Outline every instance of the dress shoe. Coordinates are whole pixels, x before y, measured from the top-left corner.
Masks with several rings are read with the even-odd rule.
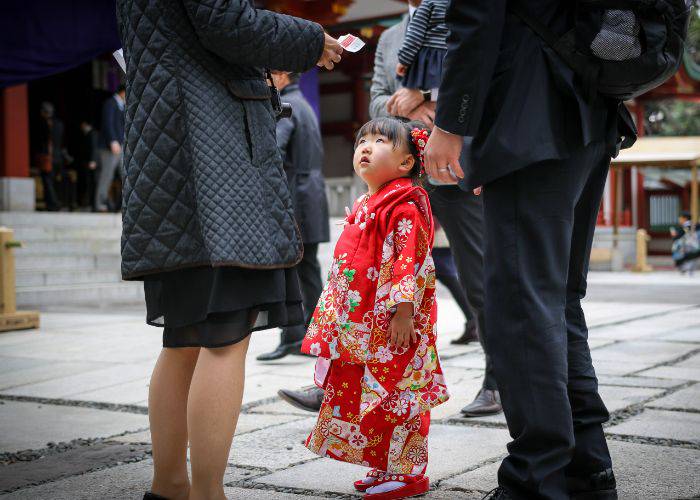
[[[290,354],[299,354],[301,348],[302,342],[301,340],[293,343],[281,344],[274,350],[270,352],[259,355],[256,359],[259,361],[270,361],[280,359]]]
[[[473,402],[464,407],[461,411],[462,415],[466,417],[475,417],[499,414],[502,410],[500,396],[498,391],[491,390],[482,388],[477,395]]]
[[[167,498],[150,492],[146,492],[144,495],[143,500],[168,500]]]
[[[312,412],[318,412],[321,406],[324,396],[324,390],[317,387],[310,388],[312,389],[293,391],[295,390],[280,389],[277,394],[284,400],[295,407],[304,410]]]
[[[479,340],[478,329],[475,322],[471,325],[469,322],[465,324],[465,329],[462,335],[458,338],[451,341],[451,344],[456,345],[466,345],[472,342],[478,342]]]
[[[497,487],[489,492],[483,497],[482,496],[482,500],[513,500],[513,497],[510,496],[506,490],[501,487]]]
[[[612,468],[609,468],[584,477],[574,476],[567,476],[567,489],[569,492],[571,500],[617,500],[616,481]]]

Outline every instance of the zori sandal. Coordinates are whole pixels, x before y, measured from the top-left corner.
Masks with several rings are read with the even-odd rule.
[[[422,495],[428,493],[429,489],[429,478],[424,475],[404,475],[396,474],[392,475],[386,474],[376,480],[372,486],[377,486],[383,483],[390,482],[401,482],[405,485],[386,492],[372,494],[367,492],[362,499],[369,500],[397,500]]]
[[[376,484],[376,480],[370,481],[358,480],[354,482],[354,486],[357,491],[364,492],[368,489]],[[380,469],[373,468],[366,474],[366,478],[379,478],[385,473],[379,470]]]

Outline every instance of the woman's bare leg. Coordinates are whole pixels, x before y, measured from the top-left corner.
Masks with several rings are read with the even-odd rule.
[[[195,369],[190,388],[187,410],[187,419],[192,477],[189,500],[224,500],[223,479],[242,401],[245,372],[245,361],[250,335],[244,340],[229,346],[212,349],[202,348]]]
[[[188,441],[187,428],[187,402],[190,385],[199,354],[199,348],[163,348],[153,371],[149,391],[149,417],[153,450],[154,474],[151,492],[173,500],[187,499],[189,494],[189,483],[186,458]]]

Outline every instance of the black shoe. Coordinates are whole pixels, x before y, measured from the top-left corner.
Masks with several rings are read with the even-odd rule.
[[[567,476],[567,489],[569,492],[571,500],[617,500],[616,481],[612,468],[609,468],[602,471],[584,477],[572,476]]]
[[[475,417],[499,414],[502,410],[500,396],[498,391],[491,390],[482,388],[477,395],[473,402],[464,407],[461,411],[462,415],[466,417]]]
[[[478,342],[479,340],[478,330],[476,322],[471,323],[467,322],[465,326],[465,330],[462,335],[458,338],[451,341],[451,344],[456,345],[466,345],[472,342]]]
[[[278,390],[278,395],[285,401],[297,408],[312,412],[318,412],[321,406],[324,396],[324,390],[317,387],[314,387],[310,389],[297,391],[282,389]]]
[[[144,495],[143,500],[168,500],[167,498],[150,492],[146,492]]]
[[[270,352],[259,355],[256,359],[259,361],[270,361],[280,359],[290,354],[300,354],[301,344],[302,346],[302,340],[296,342],[287,344],[281,344],[274,350]]]
[[[501,487],[497,487],[486,494],[481,500],[512,500],[512,498],[505,489]]]

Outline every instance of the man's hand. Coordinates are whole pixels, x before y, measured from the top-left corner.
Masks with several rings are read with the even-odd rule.
[[[459,159],[463,145],[463,139],[461,136],[449,133],[437,127],[434,127],[424,151],[425,168],[427,172],[432,178],[444,183],[452,184],[456,184],[458,180],[465,176],[459,163]],[[452,171],[457,178],[451,175],[448,165]]]
[[[112,154],[117,155],[121,153],[122,149],[122,148],[118,141],[112,141],[110,144],[110,149]]]
[[[434,123],[435,115],[435,110],[434,103],[425,102],[416,108],[406,116],[411,120],[417,120],[422,122],[432,131]]]
[[[396,69],[396,74],[400,76],[405,76],[408,68],[407,66],[401,63],[398,63]]]
[[[424,102],[423,94],[419,90],[406,88],[405,87],[399,89],[391,96],[386,105],[387,111],[390,115],[404,117],[412,119],[409,114]]]
[[[397,304],[396,312],[391,320],[389,330],[389,341],[391,346],[396,347],[407,348],[413,342],[417,342],[417,337],[413,321],[413,304],[409,302],[406,302]]]
[[[335,63],[341,62],[341,56],[343,49],[339,42],[328,34],[325,33],[324,49],[318,63],[317,61],[317,66],[324,67],[329,70],[333,70]]]

